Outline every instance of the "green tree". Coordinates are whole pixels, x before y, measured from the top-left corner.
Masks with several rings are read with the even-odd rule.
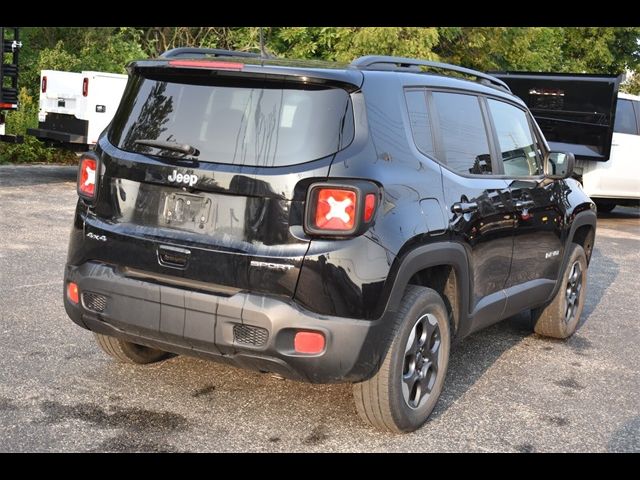
[[[438,59],[432,51],[438,40],[438,33],[436,28],[391,27],[287,27],[275,29],[270,33],[268,47],[273,52],[291,58],[334,60],[342,62],[349,62],[359,56],[370,54],[408,56],[421,58]]]
[[[625,92],[635,95],[640,95],[640,69],[632,73],[634,74],[626,82],[621,85],[620,89]]]
[[[640,37],[640,28],[599,27],[595,28],[569,27],[443,27],[439,29],[440,39],[434,51],[442,58],[454,63],[482,70],[513,70],[606,73],[621,73],[626,68],[636,68],[640,63],[640,49],[637,42]]]

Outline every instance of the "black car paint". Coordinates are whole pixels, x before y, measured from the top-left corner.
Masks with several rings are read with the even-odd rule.
[[[520,100],[507,93],[465,80],[413,73],[306,70],[301,67],[291,71],[296,78],[315,75],[327,81],[350,82],[356,136],[348,147],[329,157],[294,166],[264,168],[208,163],[192,159],[169,159],[122,151],[111,145],[105,133],[99,138],[96,153],[100,159],[100,186],[95,206],[79,201],[69,247],[67,279],[72,278],[72,271],[91,261],[142,272],[162,284],[201,290],[204,283],[210,286],[209,291],[224,296],[250,292],[291,304],[314,316],[370,321],[372,328],[365,342],[353,344],[367,366],[340,377],[314,360],[284,375],[315,381],[359,380],[373,374],[387,347],[384,334],[400,304],[404,290],[416,273],[431,266],[450,265],[456,271],[460,301],[456,340],[523,309],[541,305],[553,296],[567,256],[566,246],[579,226],[595,227],[594,205],[573,180],[551,180],[545,177],[516,179],[499,176],[462,176],[418,151],[411,136],[402,89],[412,87],[465,92],[501,99],[525,107]],[[311,237],[304,232],[303,220],[307,188],[311,183],[326,180],[363,179],[379,184],[382,195],[371,226],[365,234],[348,240]],[[238,219],[242,226],[229,238],[191,228],[170,228],[157,222],[161,197],[174,191],[195,192],[232,211],[243,210]],[[159,246],[188,248],[191,254],[184,269],[163,265],[158,260]],[[76,323],[95,329],[101,317],[80,311],[65,298],[66,309]],[[199,176],[196,186],[178,189],[166,180],[174,172]],[[252,260],[293,266],[284,270],[251,267]],[[247,71],[271,74],[285,72],[287,68],[251,66]],[[454,203],[477,203],[475,211],[455,212]],[[107,243],[86,237],[88,233],[107,236]],[[516,204],[524,200],[528,202],[526,217]],[[133,339],[125,328],[110,333]],[[557,251],[558,255],[545,264],[544,254]],[[159,345],[157,341],[141,336],[140,343]],[[208,354],[222,355],[212,343]],[[354,86],[361,75],[361,89]],[[174,351],[183,348],[174,342]]]

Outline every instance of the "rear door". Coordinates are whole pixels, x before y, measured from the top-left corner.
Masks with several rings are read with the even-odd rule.
[[[163,278],[170,283],[183,282],[195,289],[213,290],[222,294],[246,290],[291,296],[294,292],[301,263],[308,247],[308,241],[302,231],[305,185],[317,178],[326,178],[333,156],[350,143],[354,134],[352,105],[349,92],[339,86],[288,79],[283,74],[271,79],[266,75],[198,68],[138,68],[130,80],[109,132],[98,143],[103,171],[95,215],[87,220],[87,229],[106,230],[110,249],[97,241],[91,254],[94,258],[120,266],[131,276]],[[157,141],[170,145],[188,144],[199,152],[186,153],[152,145]]]
[[[89,71],[82,72],[83,80],[86,79],[86,96],[82,96],[81,107],[78,113],[78,117],[89,121],[88,130],[88,144],[95,144],[99,136],[108,125],[114,116],[127,83],[127,76],[108,73]]]
[[[498,320],[505,304],[504,286],[509,274],[513,243],[513,219],[508,182],[495,176],[496,166],[491,154],[491,137],[486,115],[480,98],[475,95],[441,91],[429,92],[432,123],[434,127],[436,156],[443,164],[443,185],[446,208],[450,213],[449,222],[455,239],[463,244],[468,251],[471,271],[472,292],[470,310],[475,313],[482,311],[475,319],[480,326]]]
[[[79,103],[82,93],[82,77],[81,73],[47,70],[41,71],[41,91],[39,100],[40,122],[45,122],[43,114],[47,113],[71,115],[77,115]]]

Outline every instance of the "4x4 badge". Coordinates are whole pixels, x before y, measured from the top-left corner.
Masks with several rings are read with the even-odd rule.
[[[105,242],[107,241],[107,237],[104,235],[97,235],[91,232],[89,232],[85,235],[89,238],[100,241]]]
[[[166,179],[170,182],[182,183],[187,184],[191,186],[195,185],[198,180],[198,176],[190,174],[183,174],[179,173],[174,169],[171,175]]]

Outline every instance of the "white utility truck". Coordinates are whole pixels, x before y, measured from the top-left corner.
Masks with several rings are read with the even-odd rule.
[[[111,121],[117,109],[127,82],[127,75],[90,71],[84,71],[80,73],[50,70],[42,70],[41,75],[39,106],[39,127],[35,129],[28,129],[27,133],[49,144],[77,151],[83,151],[93,147],[101,133]]]

